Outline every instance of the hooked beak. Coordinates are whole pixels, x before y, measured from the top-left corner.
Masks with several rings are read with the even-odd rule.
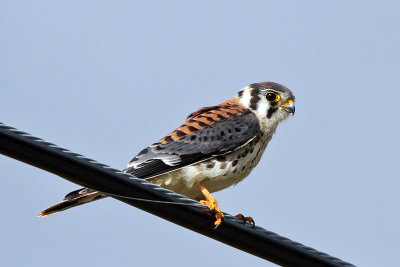
[[[284,104],[280,105],[281,108],[288,113],[291,113],[293,116],[295,113],[295,108],[294,101],[292,99],[288,99]]]

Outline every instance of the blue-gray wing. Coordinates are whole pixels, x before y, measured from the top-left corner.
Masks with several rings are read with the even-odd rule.
[[[163,174],[216,156],[223,155],[240,147],[261,134],[261,131],[258,119],[253,113],[246,109],[236,110],[234,113],[232,107],[225,110],[217,106],[213,108],[208,108],[204,112],[192,117],[176,130],[158,142],[148,147],[142,151],[134,158],[129,162],[128,166],[124,171],[140,178],[148,178]]]

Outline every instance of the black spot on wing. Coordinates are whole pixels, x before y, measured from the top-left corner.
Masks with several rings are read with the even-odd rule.
[[[210,122],[210,123],[214,123],[216,121],[211,117],[206,116],[206,118],[205,116],[206,120]]]
[[[175,131],[177,136],[180,137],[186,136],[186,133],[183,132],[179,130],[177,130]]]
[[[168,143],[174,140],[173,139],[172,137],[168,135],[168,137],[167,135],[164,139],[166,143]]]
[[[201,121],[196,120],[192,120],[192,122],[196,123],[202,128],[203,128],[208,126],[209,125]]]
[[[223,120],[227,118],[219,114],[217,114],[217,117],[221,120]]]
[[[197,128],[193,126],[189,126],[188,129],[192,132],[196,132],[198,129]]]

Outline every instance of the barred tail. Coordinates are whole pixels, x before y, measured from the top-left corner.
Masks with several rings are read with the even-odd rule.
[[[71,192],[64,197],[63,201],[48,208],[39,213],[38,216],[39,217],[47,216],[70,208],[91,202],[97,200],[107,197],[106,196],[105,194],[95,190],[87,188],[83,188],[78,190]]]

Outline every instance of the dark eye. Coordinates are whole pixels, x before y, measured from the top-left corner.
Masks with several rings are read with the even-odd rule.
[[[280,99],[279,95],[276,95],[278,94],[272,92],[268,92],[265,97],[266,97],[267,100],[271,102],[275,102],[279,101],[279,97]]]

